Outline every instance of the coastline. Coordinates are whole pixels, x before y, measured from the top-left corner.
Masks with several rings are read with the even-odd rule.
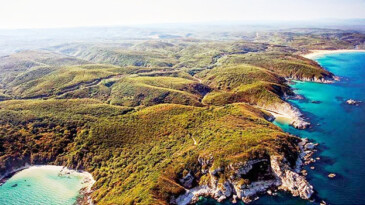
[[[300,111],[300,110],[295,107],[285,100],[284,102],[280,104],[276,104],[269,106],[257,106],[258,108],[263,110],[269,113],[273,116],[274,120],[278,120],[284,123],[286,123],[292,126],[297,129],[307,129],[311,124],[304,119],[303,115]],[[273,120],[268,120],[271,121]]]
[[[318,144],[311,143],[308,139],[304,138],[298,142],[299,151],[298,158],[294,167],[290,167],[286,159],[276,155],[270,157],[270,159],[261,159],[248,161],[240,166],[237,171],[244,173],[248,173],[252,169],[254,165],[263,162],[269,162],[273,178],[266,180],[262,180],[254,182],[249,185],[245,186],[240,185],[230,180],[218,183],[214,178],[208,184],[196,186],[186,190],[184,194],[179,195],[176,199],[172,200],[172,204],[181,205],[186,205],[196,203],[200,197],[210,197],[219,202],[229,199],[233,203],[237,203],[238,200],[242,200],[246,204],[259,199],[263,195],[277,195],[277,191],[285,191],[292,194],[292,196],[301,198],[307,200],[313,199],[314,189],[312,185],[306,180],[306,174],[303,174],[303,167],[308,165],[315,161],[312,156],[316,151],[316,147]],[[207,172],[208,175],[213,175],[216,170]],[[200,160],[202,163],[204,160]]]
[[[246,203],[248,203],[259,198],[260,195],[265,194],[274,195],[278,189],[289,192],[294,196],[298,196],[303,199],[309,200],[310,199],[314,200],[314,187],[306,180],[307,172],[304,168],[317,160],[313,158],[313,154],[318,150],[314,149],[319,145],[311,142],[306,138],[301,138],[301,140],[298,144],[300,150],[298,158],[294,168],[290,168],[287,164],[280,161],[278,156],[271,157],[271,168],[276,176],[276,180],[271,180],[255,182],[245,189],[240,189],[234,184],[227,181],[223,183],[223,188],[216,186],[202,185],[188,189],[186,193],[181,195],[176,199],[175,204],[180,205],[186,205],[190,203],[194,203],[198,201],[200,197],[211,197],[220,202],[229,198],[235,204],[239,198]],[[304,129],[309,127],[310,123],[303,120],[300,110],[295,107],[293,107],[288,103],[289,107],[281,107],[281,106],[270,109],[258,106],[257,107],[271,114],[275,120],[291,125],[298,129]],[[300,55],[306,58],[313,59],[319,56],[336,53],[365,52],[365,50],[351,50],[341,49],[339,50],[310,50],[309,54]],[[332,83],[332,80],[302,80],[303,81],[309,81],[321,83]],[[296,122],[304,126],[296,126]],[[334,75],[334,80],[338,80]],[[321,200],[321,204],[325,201]]]
[[[67,168],[68,167],[53,165],[28,165],[28,164],[24,166],[13,170],[5,174],[0,177],[0,186],[7,182],[6,181],[19,172],[20,172],[27,169],[30,170],[42,169],[59,171],[58,177],[59,176],[63,176],[70,175],[77,176],[82,178],[82,183],[84,186],[83,188],[79,190],[80,198],[82,200],[77,200],[77,202],[85,202],[90,205],[93,204],[90,195],[92,192],[92,186],[94,185],[95,181],[91,173],[84,171],[79,171]]]
[[[302,54],[301,56],[306,58],[311,59],[324,55],[328,54],[343,53],[363,52],[365,52],[365,49],[339,49],[335,50],[309,50],[309,53],[305,54]]]
[[[293,117],[284,113],[280,113],[268,110],[264,110],[266,111],[270,113],[270,114],[274,116],[275,119],[274,120],[282,122],[287,124],[291,124],[296,120]]]
[[[302,117],[302,115],[300,111],[294,107],[292,108],[294,112],[294,114],[288,114],[287,111],[283,112],[282,110],[275,108],[277,109],[269,109],[261,107],[258,107],[262,109],[263,109],[271,114],[277,121],[291,125],[296,128],[299,129],[305,129],[310,126],[310,122],[306,122]],[[365,54],[365,49],[339,49],[335,50],[309,50],[309,53],[303,54],[300,55],[300,56],[313,60],[318,57],[329,54],[340,53],[347,53],[364,52]],[[304,82],[309,81],[307,82],[329,83],[333,83],[333,81],[339,81],[339,78],[337,76],[333,76],[333,79],[326,79],[322,80],[314,79],[296,79]]]

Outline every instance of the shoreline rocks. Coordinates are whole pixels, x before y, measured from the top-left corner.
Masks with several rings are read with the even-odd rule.
[[[337,76],[331,75],[330,76],[320,77],[319,78],[315,77],[302,77],[294,76],[290,76],[286,79],[290,80],[294,80],[310,82],[324,83],[327,84],[334,83],[334,81],[338,81],[341,79]]]
[[[289,124],[295,128],[298,129],[305,129],[309,128],[311,124],[308,122],[303,118],[303,114],[298,109],[287,102],[282,102],[284,103],[279,103],[268,105],[262,105],[257,107],[265,110],[269,112],[275,117],[281,116],[282,117],[290,119],[291,122]]]
[[[295,167],[291,168],[285,157],[277,155],[272,156],[268,159],[262,159],[250,160],[244,163],[240,163],[229,166],[229,173],[233,174],[222,181],[219,176],[225,169],[218,167],[213,170],[207,170],[210,168],[206,168],[200,172],[204,173],[208,178],[207,184],[197,186],[189,189],[183,194],[170,200],[173,204],[181,205],[185,205],[197,202],[201,196],[206,197],[211,197],[220,202],[227,199],[231,199],[234,203],[241,199],[245,204],[257,199],[259,194],[265,194],[274,195],[273,190],[277,189],[290,192],[294,196],[298,196],[304,199],[310,199],[314,192],[313,188],[306,179],[304,173],[300,170],[306,163],[314,151],[316,144],[310,143],[307,139],[303,139],[298,144],[300,151]],[[266,176],[270,175],[272,177],[251,182],[239,177],[248,173],[253,170],[255,166],[264,164],[268,165]],[[212,158],[205,160],[199,157],[198,162],[206,167],[212,164],[213,160]],[[181,179],[181,182],[191,181],[191,177],[195,177],[189,173]]]
[[[298,118],[298,119],[292,122],[291,124],[294,128],[299,129],[305,129],[309,128],[311,124],[308,122],[307,122],[300,118]]]

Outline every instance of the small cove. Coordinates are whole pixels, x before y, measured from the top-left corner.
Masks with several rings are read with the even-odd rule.
[[[0,204],[15,205],[37,204],[58,205],[71,205],[75,203],[81,189],[87,187],[91,187],[94,182],[90,174],[85,172],[79,172],[72,170],[64,169],[60,166],[32,166],[16,173],[3,184],[0,188]]]

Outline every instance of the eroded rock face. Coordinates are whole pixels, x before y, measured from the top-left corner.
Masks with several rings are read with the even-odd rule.
[[[181,185],[185,187],[186,188],[191,188],[193,187],[194,177],[191,173],[190,171],[187,175],[180,179],[179,180]]]
[[[331,75],[323,77],[301,77],[295,76],[291,76],[288,78],[294,80],[307,81],[311,82],[326,83],[333,83],[334,81],[338,81],[339,79],[338,77]]]
[[[272,169],[276,176],[281,182],[279,189],[285,190],[291,192],[293,196],[299,196],[304,199],[309,199],[312,195],[314,193],[313,188],[307,181],[304,176],[302,176],[290,169],[287,164],[282,162],[284,160],[282,160],[277,156],[272,156],[270,162],[271,160],[271,165]]]
[[[214,162],[213,158],[206,159],[198,158],[199,162],[202,166],[202,173],[204,171],[209,179],[205,184],[190,189],[184,194],[179,196],[175,201],[177,205],[186,205],[198,201],[200,196],[211,197],[218,201],[222,201],[228,198],[231,198],[235,200],[239,199],[248,202],[252,200],[260,193],[267,193],[267,191],[273,188],[278,188],[289,192],[294,196],[298,196],[304,199],[310,199],[313,193],[314,193],[313,188],[303,176],[299,174],[303,163],[303,159],[307,156],[309,151],[313,150],[316,144],[310,143],[305,139],[298,144],[301,152],[297,160],[295,167],[290,167],[288,162],[284,157],[276,155],[269,158],[250,160],[244,163],[242,162],[230,165],[226,167],[216,167],[218,168],[208,170],[207,166],[211,166]],[[254,171],[254,166],[265,164],[265,162],[268,168],[264,174],[266,178],[261,176],[260,180],[252,181],[246,179],[250,171]],[[186,175],[182,180],[182,182],[186,183],[191,180],[191,176]],[[225,173],[232,173],[228,178],[225,174],[225,178],[219,178]]]
[[[253,167],[253,165],[261,162],[265,162],[269,160],[265,159],[258,159],[256,160],[251,160],[245,163],[239,163],[235,166],[238,168],[236,168],[231,165],[231,169],[236,170],[235,174],[240,175],[247,174]]]

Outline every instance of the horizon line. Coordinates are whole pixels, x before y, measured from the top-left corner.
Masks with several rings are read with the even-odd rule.
[[[37,27],[27,27],[9,28],[5,28],[0,27],[0,30],[31,30],[54,29],[61,29],[94,28],[104,28],[141,27],[163,26],[180,25],[192,25],[190,26],[199,25],[212,25],[216,24],[217,25],[224,26],[223,24],[229,24],[225,26],[233,25],[250,26],[258,25],[259,26],[269,26],[268,23],[274,23],[274,26],[278,26],[278,24],[288,24],[302,22],[300,23],[313,24],[319,24],[328,23],[332,25],[335,24],[340,24],[346,22],[350,23],[352,21],[364,21],[363,24],[365,27],[365,18],[321,18],[317,19],[285,20],[233,20],[211,21],[189,22],[178,22],[144,23],[123,24],[105,25],[85,25],[69,26],[41,27],[43,26]]]

